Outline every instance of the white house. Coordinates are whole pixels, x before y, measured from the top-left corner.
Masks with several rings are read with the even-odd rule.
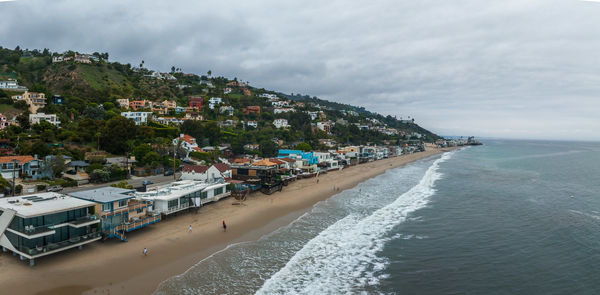
[[[122,116],[128,119],[132,119],[135,123],[136,125],[147,124],[148,120],[152,118],[152,112],[121,112],[121,116]]]
[[[42,121],[46,121],[51,124],[55,126],[60,127],[60,120],[58,119],[56,114],[55,114],[36,113],[38,114],[29,114],[29,120],[30,124],[38,124]]]
[[[296,111],[292,108],[275,108],[274,110],[274,114],[278,114],[283,113],[292,112]]]
[[[177,146],[181,141],[181,148],[185,149],[188,153],[188,157],[190,152],[198,151],[202,151],[202,150],[198,145],[195,138],[189,135],[185,134],[180,134],[180,136],[172,140],[174,146]]]
[[[228,196],[231,194],[225,182],[212,183],[208,183],[190,180],[181,180],[183,181],[174,182],[164,186],[158,187],[147,192],[136,192],[135,197],[142,200],[151,201],[153,204],[151,212],[167,215],[181,211],[190,208],[199,207],[207,203],[215,201]]]
[[[260,94],[259,97],[263,98],[272,99],[278,99],[278,97],[274,94],[262,93],[264,94]]]
[[[248,121],[247,124],[248,127],[251,127],[258,128],[258,124],[257,121]]]
[[[181,180],[190,180],[203,181],[209,183],[217,182],[221,179],[227,179],[232,177],[232,171],[228,164],[222,163],[218,163],[211,166],[195,165],[187,165],[183,167],[182,171]]]
[[[291,126],[289,125],[287,119],[275,119],[273,123],[274,124],[276,128],[286,128]]]
[[[9,90],[21,91],[22,90],[26,90],[28,89],[24,87],[19,85],[17,81],[13,79],[11,79],[4,81],[0,81],[0,89]]]
[[[273,107],[289,107],[289,102],[287,101],[272,101],[271,103]]]
[[[234,110],[235,109],[231,106],[222,106],[219,111],[223,114],[223,113],[227,113],[229,116],[233,116]]]
[[[222,103],[222,98],[218,97],[211,97],[209,100],[209,107],[210,109],[214,109],[215,106]]]

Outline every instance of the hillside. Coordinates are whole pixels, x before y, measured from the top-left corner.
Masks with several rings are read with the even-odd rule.
[[[103,150],[115,154],[124,154],[143,144],[149,144],[162,151],[175,135],[184,132],[198,138],[202,145],[228,143],[236,153],[252,152],[267,155],[279,146],[294,146],[303,141],[315,148],[327,148],[327,144],[402,144],[417,140],[433,141],[440,138],[411,121],[402,121],[390,116],[382,116],[359,107],[323,100],[316,97],[286,94],[271,90],[259,89],[225,77],[213,77],[209,71],[206,75],[184,73],[173,66],[171,73],[159,73],[145,68],[143,62],[137,67],[108,60],[108,53],[94,53],[90,55],[82,55],[75,52],[55,53],[46,50],[23,50],[17,47],[13,50],[0,47],[0,80],[16,79],[19,84],[34,92],[44,92],[49,104],[40,111],[57,115],[61,123],[60,128],[46,125],[30,129],[26,113],[15,118],[21,124],[2,131],[2,138],[13,139],[12,146],[17,146],[14,140],[21,140],[18,153],[36,153],[40,154],[63,153],[79,158],[82,151]],[[171,108],[166,116],[181,118],[191,115],[204,119],[199,121],[186,121],[181,126],[156,123],[145,126],[132,126],[125,123],[119,113],[127,109],[119,107],[116,99],[145,100],[156,104],[165,100],[174,101],[178,106],[187,107],[191,96],[202,96],[204,108],[185,113],[176,113]],[[0,95],[0,111],[10,118],[27,108],[10,100],[10,96],[19,93],[14,91],[2,91]],[[53,146],[65,143],[66,147],[58,150],[53,148],[40,150],[40,142]],[[275,119],[287,120],[288,128],[278,128],[273,124]],[[215,97],[221,98],[217,108],[209,109],[209,99]],[[64,102],[54,105],[50,99],[54,94],[64,97]],[[259,151],[247,150],[244,146],[258,143],[261,147]],[[261,107],[258,113],[244,111],[251,106]],[[221,105],[231,107],[231,113],[220,110]],[[254,128],[246,124],[250,121],[257,121]],[[163,152],[153,162],[159,161],[167,152]],[[125,130],[119,125],[126,125],[133,130]],[[284,103],[284,107],[275,106]]]

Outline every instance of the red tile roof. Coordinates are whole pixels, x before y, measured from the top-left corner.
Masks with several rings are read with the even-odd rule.
[[[196,173],[205,173],[209,168],[208,166],[200,165],[185,165],[183,168],[183,172],[192,172],[192,171]]]
[[[228,170],[231,170],[230,166],[224,163],[215,163],[217,164],[212,165],[216,168],[222,173]]]
[[[279,159],[273,158],[268,160],[271,162],[279,165],[283,164],[285,164],[287,163]]]
[[[188,143],[192,144],[196,143],[196,139],[193,137],[189,135],[185,134],[184,133],[183,137],[180,136],[179,138],[184,141],[188,142]]]
[[[20,165],[21,164],[27,163],[35,159],[33,158],[35,157],[27,155],[25,156],[8,156],[0,157],[0,163],[9,163],[13,161],[14,160],[18,160]]]
[[[295,162],[297,161],[288,157],[284,157],[286,158],[279,158],[279,160],[287,162]]]

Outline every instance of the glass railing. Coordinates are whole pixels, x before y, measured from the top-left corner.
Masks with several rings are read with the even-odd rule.
[[[30,248],[25,246],[17,247],[19,251],[23,252],[30,255],[36,255],[44,253],[50,251],[58,250],[64,248],[81,243],[101,237],[100,236],[100,232],[93,232],[84,235],[72,237],[66,240],[54,243],[48,243],[47,245]]]

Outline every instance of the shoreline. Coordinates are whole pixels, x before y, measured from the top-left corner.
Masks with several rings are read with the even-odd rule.
[[[74,249],[50,256],[38,261],[36,266],[31,268],[25,263],[7,253],[0,254],[0,285],[5,292],[19,294],[117,294],[148,294],[154,292],[160,283],[169,278],[183,273],[199,262],[231,245],[248,241],[254,241],[290,223],[312,208],[317,203],[391,169],[450,150],[455,148],[435,149],[423,152],[370,162],[319,176],[319,183],[313,178],[299,180],[290,184],[283,191],[268,195],[257,193],[250,195],[243,205],[232,206],[233,198],[224,199],[201,208],[197,211],[189,211],[166,219],[157,224],[129,233],[127,243],[113,239],[88,245],[81,251]],[[221,220],[227,221],[228,229],[225,233],[221,227]],[[148,257],[141,254],[144,247],[149,249]],[[193,232],[188,232],[188,225],[193,225]],[[340,189],[333,191],[334,186]]]

